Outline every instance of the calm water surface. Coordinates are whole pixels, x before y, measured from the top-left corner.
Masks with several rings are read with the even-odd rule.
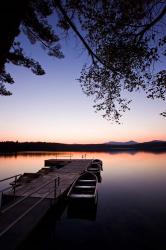
[[[136,153],[93,153],[83,152],[81,153],[72,153],[72,158],[80,158],[86,154],[86,158],[100,158],[103,162],[102,181],[98,185],[98,198],[97,207],[93,207],[87,211],[85,207],[82,214],[77,211],[74,214],[69,203],[64,204],[63,210],[58,217],[53,211],[50,217],[40,226],[22,249],[29,249],[33,247],[36,249],[58,249],[56,250],[71,249],[125,249],[140,250],[145,249],[166,250],[166,153],[158,154],[140,152]],[[30,172],[35,172],[41,168],[44,164],[44,159],[56,158],[56,154],[51,152],[42,154],[24,154],[16,156],[0,156],[0,178],[4,178],[17,173]],[[66,151],[61,158],[70,154]]]

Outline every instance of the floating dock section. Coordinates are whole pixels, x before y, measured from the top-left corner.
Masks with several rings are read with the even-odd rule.
[[[9,200],[14,196],[14,200],[7,205],[2,206],[0,212],[0,245],[2,249],[8,250],[12,250],[16,249],[35,227],[48,211],[53,204],[63,195],[64,195],[74,181],[91,165],[92,161],[91,159],[74,159],[70,160],[62,159],[51,159],[45,161],[45,167],[41,169],[36,173],[30,174],[25,174],[19,177],[16,182],[10,183],[14,186],[12,191],[5,192],[5,195],[1,192],[1,197],[5,196]]]

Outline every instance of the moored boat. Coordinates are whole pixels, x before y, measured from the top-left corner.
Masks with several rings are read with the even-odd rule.
[[[91,165],[87,167],[87,171],[93,173],[100,173],[101,169],[101,165],[98,163],[92,163]]]
[[[92,161],[92,165],[94,163],[100,164],[102,167],[102,161],[98,159],[93,159]]]
[[[94,174],[89,172],[86,172],[80,176],[72,185],[67,195],[68,197],[69,198],[73,200],[75,199],[82,200],[94,200],[96,199],[97,191],[97,178]]]

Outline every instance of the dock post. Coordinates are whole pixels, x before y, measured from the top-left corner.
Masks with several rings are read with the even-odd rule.
[[[60,184],[60,177],[59,176],[55,179],[54,190],[54,198],[56,201],[57,195],[57,190]]]
[[[17,176],[15,176],[14,185],[13,184],[13,189],[14,201],[15,199],[15,194],[17,182]]]
[[[0,213],[1,211],[2,204],[3,192],[0,192]]]
[[[56,201],[57,193],[57,178],[55,179],[54,190],[54,198]]]
[[[60,184],[60,177],[58,175],[58,187]]]

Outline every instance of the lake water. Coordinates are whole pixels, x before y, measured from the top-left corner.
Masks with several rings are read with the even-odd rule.
[[[92,249],[111,249],[120,250],[125,249],[140,250],[145,249],[166,250],[166,167],[166,153],[157,154],[140,152],[136,153],[120,152],[122,153],[103,153],[75,152],[71,154],[72,158],[81,158],[86,156],[86,158],[97,158],[103,160],[103,171],[101,172],[102,180],[98,185],[98,199],[97,206],[88,211],[85,207],[84,214],[71,213],[70,204],[64,204],[63,210],[58,216],[53,212],[47,219],[42,226],[38,229],[27,243],[25,249],[29,249],[33,247],[40,250],[47,249],[55,249],[59,250],[68,249]],[[28,172],[37,172],[44,164],[44,159],[57,158],[57,153],[50,153],[30,154],[24,154],[12,156],[0,156],[0,179],[19,173]],[[58,155],[58,158],[68,157],[70,153],[66,152],[62,155]]]

